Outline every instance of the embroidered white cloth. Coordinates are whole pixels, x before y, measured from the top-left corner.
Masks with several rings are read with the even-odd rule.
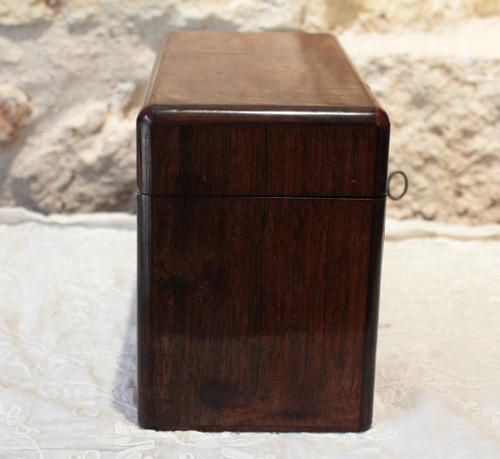
[[[500,457],[500,226],[461,227],[410,221],[388,220],[384,253],[373,428],[363,434],[295,434],[160,432],[140,429],[136,423],[136,236],[135,217],[122,214],[43,216],[22,209],[2,208],[0,218],[0,457],[92,458],[109,457],[132,458],[151,457],[189,459],[213,458],[254,459],[290,458],[383,457],[447,458],[452,457]]]

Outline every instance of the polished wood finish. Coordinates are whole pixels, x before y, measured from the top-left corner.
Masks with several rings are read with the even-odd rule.
[[[138,186],[142,192],[150,194],[220,194],[379,197],[385,196],[387,168],[387,139],[375,149],[374,144],[388,133],[389,123],[386,115],[355,71],[335,38],[325,34],[312,35],[302,33],[232,34],[217,32],[179,32],[166,35],[158,57],[143,108],[138,119],[139,146],[138,169]]]
[[[242,125],[212,124],[182,125],[157,122],[143,125],[143,134],[151,139],[152,148],[148,161],[156,166],[146,166],[144,172],[150,175],[142,180],[142,187],[152,194],[185,195],[326,196],[363,197],[385,196],[385,166],[377,164],[375,149],[378,127],[374,125],[351,126],[347,125]]]
[[[349,62],[336,40],[332,36],[297,33],[244,34],[184,32],[166,35],[138,121],[138,274],[139,279],[138,340],[138,398],[139,424],[148,428],[173,429],[276,431],[360,431],[371,424],[389,133],[388,119]]]
[[[367,321],[377,307],[377,299],[370,287],[370,264],[379,265],[384,200],[353,199],[161,196],[142,195],[139,202],[140,218],[150,231],[141,241],[141,295],[148,296],[150,306],[140,322],[140,421],[143,426],[167,429],[240,430],[359,430],[368,426],[362,423],[362,389],[365,384],[372,385],[372,374],[364,371],[363,362],[374,359],[375,346],[365,349],[365,336],[375,333],[376,321]],[[364,409],[372,405],[365,400]]]
[[[259,33],[191,32],[174,32],[166,35],[163,41],[146,98],[145,105],[161,105],[171,107],[199,106],[205,108],[215,106],[238,106],[261,107],[272,106],[341,108],[348,107],[352,111],[372,110],[374,104],[372,95],[358,76],[335,38],[330,35],[283,32]]]

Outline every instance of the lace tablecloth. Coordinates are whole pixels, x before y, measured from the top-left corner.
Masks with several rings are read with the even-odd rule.
[[[135,458],[148,457],[173,458],[226,458],[241,459],[361,457],[500,457],[500,226],[470,228],[409,221],[388,221],[384,253],[373,429],[361,434],[254,434],[182,432],[158,432],[140,429],[136,423],[136,285],[136,234],[134,217],[122,214],[106,214],[44,217],[21,209],[0,208],[0,457],[94,458],[105,457]]]

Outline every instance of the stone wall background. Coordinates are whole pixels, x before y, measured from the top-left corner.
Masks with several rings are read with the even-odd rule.
[[[176,0],[165,2],[149,0],[0,0],[0,205],[19,205],[45,213],[114,210],[135,211],[135,121],[161,36],[168,30],[199,29],[246,31],[297,29],[313,32],[335,32],[350,56],[387,111],[392,122],[390,170],[403,169],[410,178],[410,191],[402,201],[388,203],[388,215],[400,218],[412,217],[469,224],[500,222],[500,0],[204,0]]]

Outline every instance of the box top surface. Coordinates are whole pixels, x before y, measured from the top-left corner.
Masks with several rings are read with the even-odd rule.
[[[145,105],[174,109],[180,107],[188,110],[194,108],[220,110],[232,108],[239,112],[286,111],[308,112],[322,110],[344,113],[373,113],[377,104],[371,93],[354,69],[335,37],[327,34],[308,34],[300,32],[244,33],[186,31],[169,33],[164,37],[146,96]]]

